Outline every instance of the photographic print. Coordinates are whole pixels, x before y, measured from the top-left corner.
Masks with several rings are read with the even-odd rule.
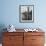
[[[34,22],[34,5],[20,5],[19,8],[19,15],[20,17],[19,18],[20,22]]]

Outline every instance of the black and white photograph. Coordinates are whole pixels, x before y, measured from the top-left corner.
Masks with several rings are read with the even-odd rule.
[[[20,17],[20,22],[34,22],[34,5],[20,5],[19,8],[19,17],[20,15],[19,19]]]

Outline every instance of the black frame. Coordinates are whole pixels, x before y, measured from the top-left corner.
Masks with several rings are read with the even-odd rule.
[[[19,5],[19,21],[22,23],[29,23],[32,22],[30,23],[34,22],[34,5]],[[25,10],[25,11],[24,12],[24,10]],[[23,17],[22,18],[22,16],[23,16]]]

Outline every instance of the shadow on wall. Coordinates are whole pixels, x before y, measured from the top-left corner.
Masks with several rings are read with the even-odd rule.
[[[2,43],[2,40],[3,32],[7,31],[3,29],[6,28],[4,24],[0,24],[0,43]]]

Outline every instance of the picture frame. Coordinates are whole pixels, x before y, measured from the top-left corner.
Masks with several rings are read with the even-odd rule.
[[[19,5],[19,21],[22,23],[30,23],[34,22],[34,5]]]

